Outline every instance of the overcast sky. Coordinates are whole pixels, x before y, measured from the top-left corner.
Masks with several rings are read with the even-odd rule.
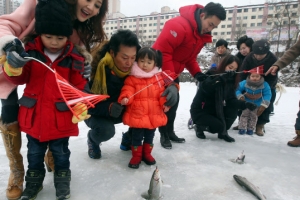
[[[201,0],[203,1],[197,0],[120,0],[121,4],[120,12],[124,14],[128,17],[130,16],[143,15],[148,15],[152,12],[157,11],[155,12],[160,12],[161,7],[165,6],[169,6],[172,9],[174,9],[178,11],[181,6],[194,4],[198,4],[205,5],[213,0]],[[214,1],[212,2],[217,2],[222,4],[225,7],[232,7],[236,5],[238,6],[247,5],[258,4],[262,4],[266,2],[266,0],[217,0],[219,1]]]

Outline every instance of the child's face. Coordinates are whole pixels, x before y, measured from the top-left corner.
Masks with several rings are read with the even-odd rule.
[[[226,49],[227,50],[225,46],[223,44],[222,46],[218,46],[216,49],[217,53],[221,55],[224,53],[225,53]]]
[[[143,57],[145,58],[139,58],[137,64],[138,64],[139,68],[146,72],[148,72],[152,71],[155,66],[155,64],[154,60],[149,59],[148,56]]]
[[[55,53],[61,50],[65,46],[68,39],[66,36],[59,36],[47,34],[42,34],[41,37],[42,42],[46,49],[52,53]]]
[[[236,71],[238,67],[238,65],[235,61],[230,64],[226,66],[225,71]]]
[[[251,73],[249,79],[254,82],[258,82],[260,80],[261,76],[260,74],[255,73]]]
[[[77,0],[76,11],[76,18],[81,22],[83,22],[98,14],[102,5],[103,0]]]

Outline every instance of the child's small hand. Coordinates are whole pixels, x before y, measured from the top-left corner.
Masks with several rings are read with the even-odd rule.
[[[163,105],[163,110],[164,112],[168,112],[170,108],[171,107],[167,106]]]
[[[127,105],[129,100],[128,98],[123,98],[121,101],[121,105]]]

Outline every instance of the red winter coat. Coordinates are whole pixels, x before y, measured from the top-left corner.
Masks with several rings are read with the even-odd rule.
[[[185,68],[194,76],[196,73],[201,71],[201,70],[197,62],[197,56],[205,44],[212,42],[212,36],[209,34],[204,34],[200,35],[197,29],[197,24],[194,15],[195,11],[199,8],[203,9],[204,7],[200,5],[196,4],[196,5],[185,6],[180,8],[180,16],[169,20],[166,22],[162,31],[153,46],[153,48],[161,51],[163,55],[163,63],[162,70],[169,70],[176,73],[176,74],[180,74]]]
[[[41,142],[72,136],[78,136],[79,131],[77,124],[73,124],[71,120],[73,115],[64,102],[58,88],[55,78],[55,74],[44,66],[36,61],[29,61],[23,68],[22,75],[13,77],[6,76],[10,81],[17,85],[26,84],[23,96],[19,101],[20,107],[18,118],[21,131],[22,131],[37,139]],[[72,47],[74,47],[72,43],[68,41],[60,56],[53,62],[44,54],[44,48],[39,36],[34,41],[27,43],[26,50],[30,55],[30,56],[42,61],[53,69],[71,84],[79,90],[83,90],[87,82],[81,74],[84,68],[84,58]]]
[[[120,95],[118,101],[119,102],[124,98],[129,98],[138,91],[141,91],[135,95],[131,98],[126,106],[126,110],[123,116],[123,123],[133,128],[142,128],[153,129],[162,126],[166,125],[167,121],[167,117],[163,111],[163,105],[166,101],[166,98],[161,96],[165,89],[162,82],[160,82],[161,86],[157,83],[157,79],[155,75],[149,78],[138,78],[130,74],[126,79]],[[145,87],[150,86],[147,88]]]

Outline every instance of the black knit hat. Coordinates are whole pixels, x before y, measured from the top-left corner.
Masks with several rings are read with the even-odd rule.
[[[266,54],[268,53],[270,49],[270,45],[268,41],[264,39],[260,39],[262,40],[259,40],[255,42],[254,43],[252,46],[252,50],[254,54],[256,54],[261,55]]]
[[[68,6],[65,0],[38,0],[38,3],[36,7],[35,16],[35,30],[37,34],[49,34],[54,35],[67,36],[67,37],[71,35],[73,31],[72,24],[71,16],[69,13]]]

